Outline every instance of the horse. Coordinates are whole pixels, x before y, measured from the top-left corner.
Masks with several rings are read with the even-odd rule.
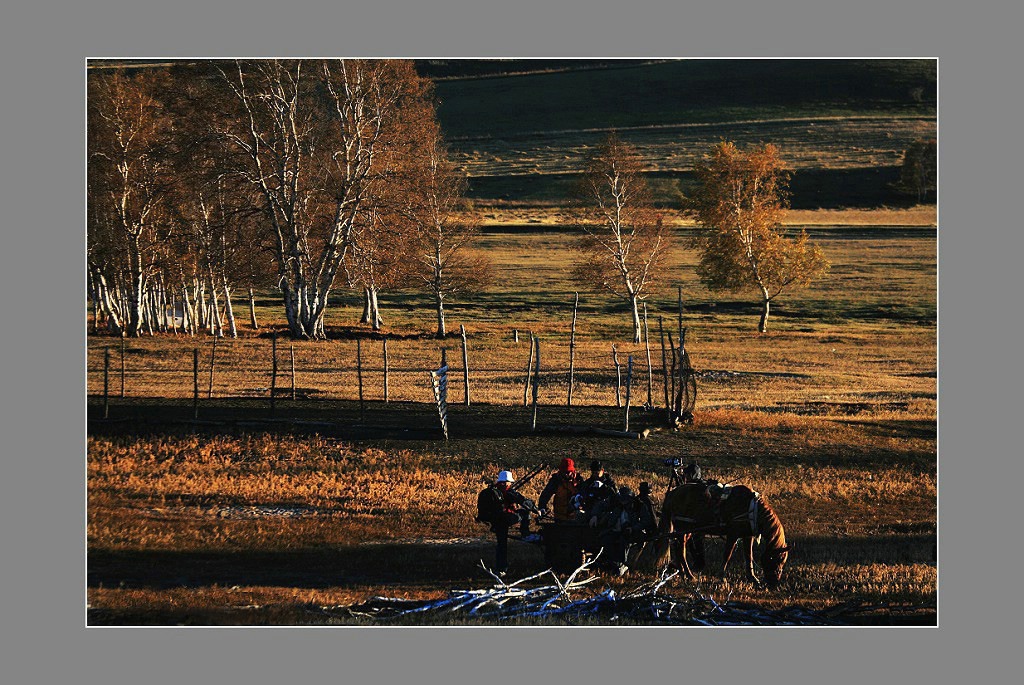
[[[781,580],[783,569],[787,561],[790,548],[786,543],[785,532],[779,517],[762,497],[745,485],[728,486],[716,510],[712,505],[708,488],[701,484],[684,484],[666,492],[659,527],[658,565],[662,565],[672,557],[672,538],[679,538],[677,564],[688,578],[694,579],[695,575],[687,558],[687,541],[707,534],[725,537],[725,549],[721,571],[723,578],[739,540],[743,540],[747,575],[755,584],[760,585],[753,568],[753,545],[756,537],[760,537],[764,547],[760,560],[765,582],[769,589],[775,588]]]

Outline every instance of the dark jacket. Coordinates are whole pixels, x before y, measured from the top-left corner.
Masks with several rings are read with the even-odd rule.
[[[639,527],[643,534],[648,536],[653,535],[658,532],[658,509],[656,504],[650,495],[637,495],[636,500],[639,512]]]
[[[519,519],[518,510],[526,504],[526,498],[515,490],[498,488],[497,484],[492,484],[478,493],[477,512],[476,521],[490,524],[492,531],[499,527],[506,528],[516,523]]]
[[[580,491],[583,499],[582,506],[585,511],[591,511],[598,501],[616,494],[617,489],[613,479],[607,472],[598,477],[591,477],[586,479],[583,484]],[[597,486],[599,480],[601,485]]]

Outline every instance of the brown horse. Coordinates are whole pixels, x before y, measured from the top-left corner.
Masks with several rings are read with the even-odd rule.
[[[772,589],[779,583],[789,553],[782,524],[777,515],[762,497],[744,485],[731,486],[715,512],[711,504],[707,488],[700,484],[684,484],[667,492],[662,509],[659,529],[661,540],[658,555],[659,565],[668,561],[674,547],[677,551],[678,559],[676,563],[690,579],[695,577],[687,558],[687,542],[692,536],[715,535],[725,537],[725,550],[721,572],[723,577],[739,540],[743,540],[747,574],[752,581],[758,583],[753,566],[753,545],[756,537],[760,537],[764,547],[760,562],[767,586]],[[675,536],[680,540],[678,547],[669,544]]]

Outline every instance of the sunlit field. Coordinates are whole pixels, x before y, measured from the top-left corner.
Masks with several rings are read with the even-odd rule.
[[[306,624],[361,623],[337,609],[373,597],[440,598],[453,588],[484,587],[491,581],[478,564],[493,561],[493,536],[473,520],[476,492],[501,467],[523,472],[539,462],[550,468],[585,448],[627,486],[650,480],[659,498],[668,484],[667,456],[699,461],[708,475],[751,485],[772,503],[795,546],[782,586],[771,594],[752,586],[735,561],[725,582],[705,574],[697,585],[677,578],[666,589],[683,597],[696,591],[722,599],[822,609],[854,601],[883,607],[880,622],[901,606],[925,623],[937,621],[937,393],[936,230],[880,227],[818,213],[805,221],[833,265],[824,280],[775,302],[767,335],[757,335],[757,303],[751,296],[710,293],[697,280],[683,227],[662,287],[647,301],[651,361],[649,400],[646,347],[632,343],[627,308],[607,296],[581,290],[572,407],[567,407],[570,320],[576,287],[569,280],[573,240],[570,231],[487,227],[476,248],[490,255],[495,268],[490,288],[449,306],[448,339],[433,339],[434,316],[427,298],[415,293],[384,293],[382,303],[389,357],[388,404],[383,403],[383,338],[358,325],[359,294],[338,289],[327,318],[327,342],[291,341],[285,335],[281,307],[271,292],[257,294],[259,331],[250,328],[246,302],[235,302],[240,338],[218,340],[211,384],[212,338],[165,334],[125,341],[123,399],[121,387],[121,339],[90,334],[87,355],[90,430],[87,445],[89,624]],[[523,406],[530,331],[540,338],[539,423],[622,428],[623,410],[616,407],[614,345],[623,368],[632,354],[631,422],[656,429],[644,441],[530,430],[530,411]],[[697,373],[698,393],[694,424],[673,432],[662,423],[661,330],[676,336],[680,287],[687,349]],[[441,440],[427,372],[439,364],[442,347],[450,364],[451,440]],[[524,576],[544,569],[539,547],[511,543],[512,574]],[[245,419],[270,419],[272,330],[278,331],[277,424],[245,425]],[[465,407],[460,325],[467,329],[471,405]],[[102,420],[104,349],[110,349],[108,420]],[[193,421],[193,357],[199,348],[199,422]],[[639,582],[640,571],[600,582],[618,588]],[[358,403],[357,338],[361,338],[363,407]],[[544,483],[541,477],[524,489],[535,499]],[[721,542],[710,544],[712,565],[720,553]]]

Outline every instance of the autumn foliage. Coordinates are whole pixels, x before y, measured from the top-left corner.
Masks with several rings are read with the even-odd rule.
[[[782,219],[788,207],[788,175],[777,147],[771,144],[756,146],[744,153],[733,143],[723,141],[715,146],[696,168],[700,186],[692,202],[697,216],[698,232],[693,242],[700,252],[698,271],[702,281],[710,288],[735,292],[751,290],[760,294],[762,307],[759,331],[766,332],[771,302],[785,290],[806,285],[826,271],[829,265],[820,248],[810,243],[804,230],[796,237],[787,236],[782,227]]]

